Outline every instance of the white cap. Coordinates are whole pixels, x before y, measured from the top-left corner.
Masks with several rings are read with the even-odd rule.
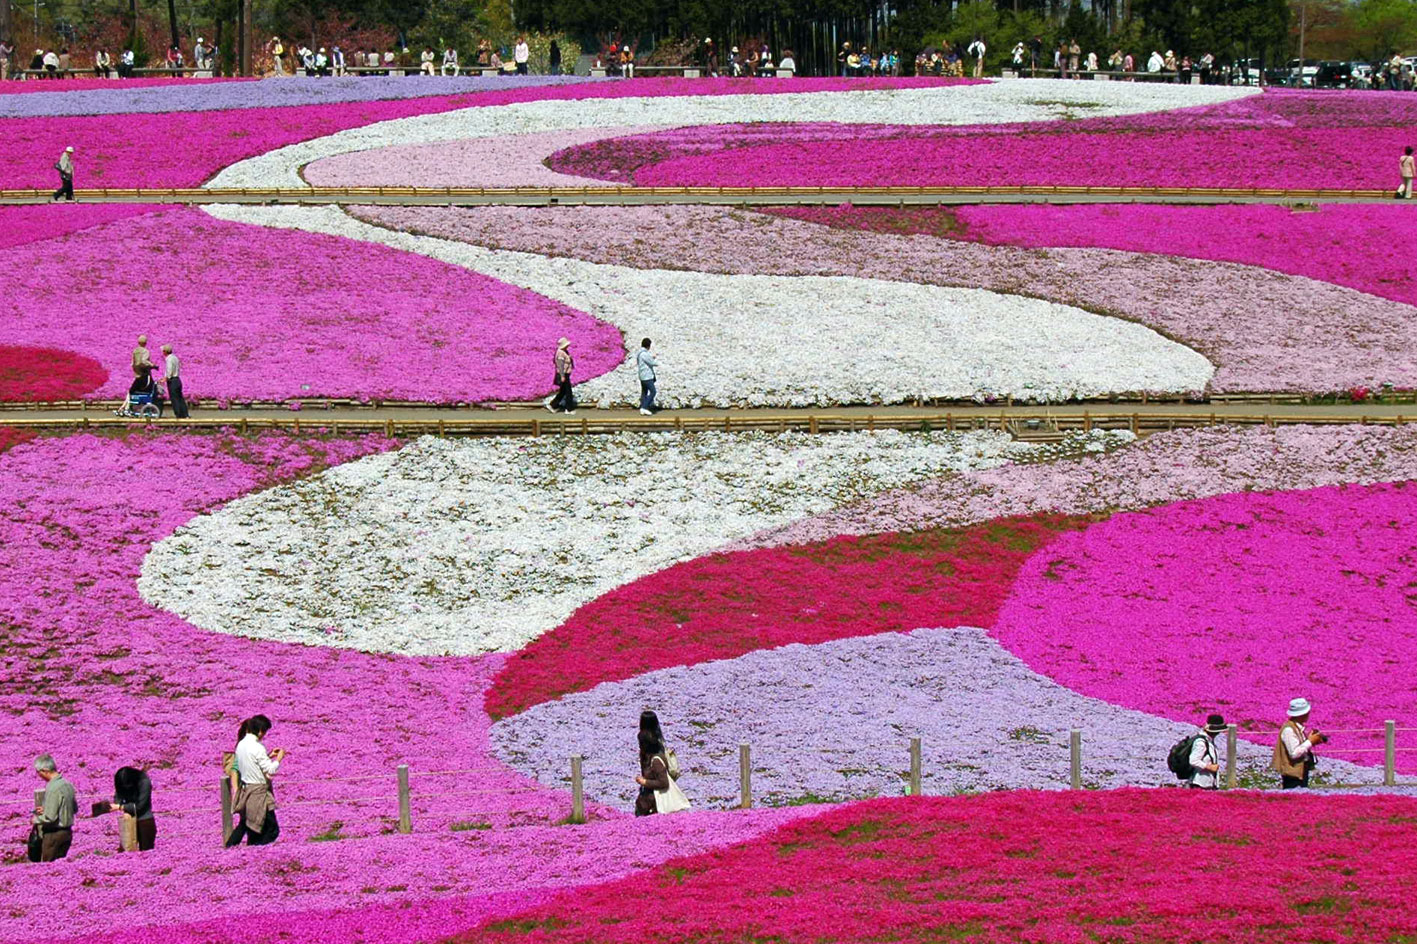
[[[66,150],[66,153],[70,153],[74,152],[74,148],[72,146],[68,146],[65,150]]]
[[[1301,717],[1310,713],[1311,707],[1307,699],[1301,697],[1292,699],[1288,708],[1288,716],[1291,718]]]

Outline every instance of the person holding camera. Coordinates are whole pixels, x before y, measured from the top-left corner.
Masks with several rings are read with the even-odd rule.
[[[1295,698],[1289,703],[1288,719],[1281,729],[1275,748],[1271,767],[1281,775],[1282,789],[1308,788],[1311,771],[1318,761],[1313,747],[1326,741],[1327,737],[1317,730],[1310,732],[1307,728],[1311,707],[1306,698]]]
[[[72,784],[59,773],[53,757],[49,754],[41,754],[34,760],[34,768],[39,778],[45,781],[42,804],[34,808],[33,825],[39,836],[39,856],[32,859],[41,862],[52,862],[66,857],[72,842],[72,829],[77,810],[76,792]]]
[[[235,752],[235,764],[239,776],[240,788],[235,801],[235,810],[241,817],[240,825],[228,840],[228,847],[237,845],[245,835],[249,845],[261,845],[273,843],[279,834],[270,779],[278,770],[287,752],[277,748],[268,754],[262,742],[272,725],[270,719],[263,715],[258,714],[244,722],[241,729],[242,734]]]

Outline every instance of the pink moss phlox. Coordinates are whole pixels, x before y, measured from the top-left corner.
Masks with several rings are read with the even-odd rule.
[[[909,630],[922,626],[989,625],[1027,554],[1052,540],[1059,532],[1082,526],[1085,520],[1053,515],[986,522],[973,528],[833,540],[814,545],[714,554],[677,565],[617,589],[580,608],[562,625],[511,656],[487,693],[486,708],[497,719],[571,692],[588,690],[602,682],[623,680],[657,669],[732,658],[760,649]]]
[[[1409,725],[1417,718],[1417,695],[1405,671],[1417,650],[1417,620],[1410,597],[1417,512],[1417,483],[1322,488],[1298,492],[1235,494],[1123,514],[1058,540],[1026,563],[992,630],[998,640],[1033,668],[1077,692],[1178,721],[1219,710],[1256,740],[1272,738],[1290,699],[1301,695],[1314,702],[1316,724],[1341,729],[1380,729],[1385,718]],[[1368,756],[1343,755],[1345,760],[1381,764],[1381,737],[1347,735],[1334,748],[1375,750]],[[1399,754],[1403,771],[1417,770],[1417,757]]]
[[[982,944],[1118,942],[1267,944],[1276,941],[1402,940],[1417,923],[1417,907],[1406,891],[1417,878],[1417,858],[1409,841],[1417,803],[1403,798],[1264,797],[1251,794],[1204,796],[1191,791],[1129,790],[1086,794],[1013,792],[970,797],[877,800],[848,806],[723,851],[678,860],[632,878],[568,894],[509,919],[496,920],[454,940],[459,944],[572,944],[635,944],[660,937],[667,926],[682,938],[709,941],[766,940],[789,944],[860,941],[888,936],[893,941],[976,941]]]
[[[623,342],[616,328],[533,293],[445,263],[383,247],[330,236],[262,228],[214,219],[198,210],[182,208],[119,221],[73,235],[0,252],[0,280],[10,287],[0,307],[12,344],[55,344],[109,366],[111,376],[95,394],[121,397],[131,380],[127,359],[137,333],[147,333],[154,347],[172,341],[181,356],[188,396],[266,400],[359,395],[438,402],[523,399],[551,391],[550,354],[561,335],[577,339],[579,375],[585,379],[614,368],[623,358]],[[85,291],[72,293],[74,273],[83,273]]]
[[[95,360],[65,351],[49,348],[0,345],[0,401],[52,401],[76,399],[96,389],[108,379],[108,372]]]

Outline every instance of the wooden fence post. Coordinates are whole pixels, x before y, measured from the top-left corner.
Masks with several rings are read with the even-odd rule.
[[[233,798],[230,778],[224,775],[219,782],[219,789],[222,823],[222,831],[223,845],[229,840],[232,832]]]
[[[1395,786],[1395,721],[1391,720],[1384,721],[1385,745],[1384,780],[1384,786]]]
[[[751,752],[750,745],[746,743],[740,743],[739,748],[740,774],[740,809],[749,809],[752,805],[751,782]]]
[[[912,737],[910,741],[910,759],[909,792],[911,796],[917,797],[921,795],[922,760],[921,737]]]
[[[1227,724],[1226,747],[1226,789],[1235,789],[1237,784],[1237,724]]]
[[[403,834],[410,834],[412,830],[411,819],[411,801],[409,781],[409,768],[405,763],[397,766],[399,816],[398,831]]]
[[[1082,789],[1082,729],[1071,729],[1070,734],[1070,788],[1075,789]]]
[[[571,756],[572,804],[571,822],[579,824],[586,822],[584,798],[582,765],[584,759],[579,755]]]

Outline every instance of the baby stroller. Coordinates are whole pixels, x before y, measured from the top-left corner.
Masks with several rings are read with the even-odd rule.
[[[160,391],[155,380],[148,374],[135,380],[123,405],[115,413],[117,417],[150,419],[161,418],[163,411],[163,402]]]

